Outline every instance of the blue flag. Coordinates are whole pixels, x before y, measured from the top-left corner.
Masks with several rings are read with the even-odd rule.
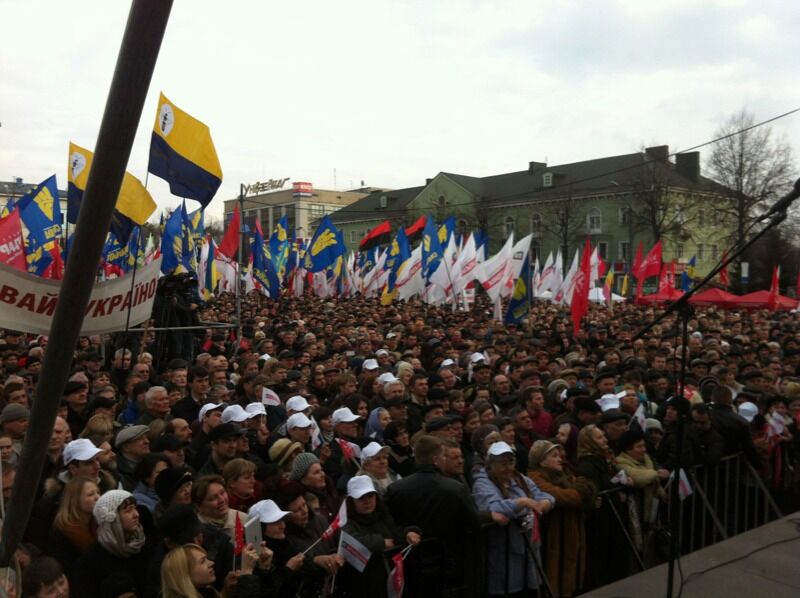
[[[442,247],[446,247],[455,231],[456,225],[456,221],[455,216],[450,216],[445,219],[439,227],[438,233],[439,237],[439,242]]]
[[[320,272],[335,264],[337,258],[344,255],[346,249],[340,238],[338,231],[328,215],[325,215],[322,220],[310,242],[309,247],[305,255],[305,269],[311,272]]]
[[[263,234],[261,230],[260,224],[257,220],[254,233],[252,246],[253,264],[253,276],[257,282],[263,286],[272,298],[277,298],[280,294],[280,281],[275,270],[272,262],[268,256],[268,248],[264,241]]]
[[[696,260],[696,256],[693,256],[688,262],[684,271],[681,276],[681,289],[684,291],[688,291],[691,289],[695,272]]]
[[[429,216],[426,221],[422,237],[422,273],[426,281],[436,269],[441,261],[442,255],[442,248],[439,238],[439,233],[437,229],[433,218]]]
[[[180,270],[182,267],[186,271],[190,270],[185,265],[187,252],[185,247],[184,234],[187,231],[185,205],[175,209],[168,218],[165,224],[161,242],[161,250],[162,258],[161,271],[165,274],[170,274]]]
[[[17,203],[22,221],[28,230],[28,237],[33,240],[36,246],[43,245],[47,251],[52,249],[55,240],[60,237],[62,217],[55,174],[38,185],[31,191],[22,197]]]

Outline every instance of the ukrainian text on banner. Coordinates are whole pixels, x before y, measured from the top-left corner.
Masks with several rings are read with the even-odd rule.
[[[137,270],[135,284],[131,291],[131,274],[94,285],[81,329],[81,335],[101,334],[124,330],[129,306],[131,311],[130,322],[131,327],[148,320],[151,314],[160,272],[161,257],[146,266]],[[61,281],[45,279],[16,270],[0,263],[0,328],[19,330],[34,334],[48,334],[61,287]]]

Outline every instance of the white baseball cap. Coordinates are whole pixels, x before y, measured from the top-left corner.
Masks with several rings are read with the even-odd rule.
[[[332,415],[332,425],[336,425],[340,423],[348,423],[356,421],[360,419],[358,415],[354,414],[350,409],[346,407],[342,407],[334,411]]]
[[[214,410],[218,409],[225,406],[224,402],[219,404],[210,403],[206,403],[201,407],[199,412],[198,419],[201,421],[208,412]]]
[[[287,431],[295,428],[304,428],[311,427],[313,423],[304,413],[300,412],[295,413],[288,418],[286,425]]]
[[[311,407],[307,401],[303,396],[297,395],[287,400],[285,406],[287,411],[302,412],[310,408]]]
[[[499,441],[494,443],[490,446],[488,450],[488,454],[492,456],[499,456],[505,454],[513,454],[514,451],[510,445],[503,441]]]
[[[620,403],[619,399],[616,394],[604,394],[601,398],[596,400],[596,402],[600,407],[603,412],[604,412],[610,409],[619,409]]]
[[[371,459],[383,451],[387,452],[390,450],[388,446],[383,446],[376,442],[371,442],[366,446],[362,449],[361,454],[363,460]]]
[[[254,402],[249,404],[245,407],[245,411],[251,415],[251,416],[266,415],[266,409],[264,404],[258,402]]]
[[[378,378],[378,382],[381,384],[385,384],[388,382],[393,382],[398,380],[398,378],[393,374],[389,372],[388,372],[381,374]]]
[[[265,353],[259,356],[260,361],[261,360],[270,360],[271,358],[271,356],[269,354]]]
[[[347,484],[347,495],[357,500],[367,494],[376,492],[372,479],[366,475],[358,475],[360,476],[355,476],[350,479]]]
[[[388,356],[389,354],[387,350],[383,349],[378,349],[380,350],[376,351],[376,356],[380,357],[381,356]]]
[[[748,423],[751,423],[756,415],[759,413],[759,409],[754,403],[750,402],[742,402],[738,407],[738,411],[739,415],[743,417]]]
[[[74,461],[88,461],[93,459],[103,451],[95,446],[89,439],[78,439],[68,443],[63,450],[63,459],[65,466]]]
[[[484,354],[477,352],[475,352],[471,354],[470,358],[470,362],[475,363],[486,360],[486,358]]]
[[[252,505],[248,512],[248,518],[251,520],[257,518],[262,523],[274,523],[291,514],[291,512],[281,510],[273,500],[261,500]]]
[[[365,360],[362,365],[362,369],[367,370],[373,370],[378,369],[379,365],[376,359],[374,359],[370,358]]]
[[[222,423],[227,423],[231,422],[240,423],[250,419],[252,415],[244,410],[239,404],[227,406],[222,413],[221,419]]]
[[[440,368],[448,367],[454,365],[455,365],[455,363],[453,359],[447,358],[442,361],[440,365]]]

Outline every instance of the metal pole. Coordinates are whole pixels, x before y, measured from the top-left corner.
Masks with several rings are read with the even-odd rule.
[[[61,290],[49,333],[50,338],[36,390],[37,399],[32,406],[30,420],[13,489],[13,499],[5,522],[0,550],[0,566],[8,564],[17,547],[28,522],[64,384],[71,369],[74,348],[77,342],[106,236],[109,229],[113,210],[121,185],[172,5],[172,0],[133,0],[125,29],[96,144],[93,164],[86,187]]]
[[[235,346],[237,350],[241,342],[242,331],[241,310],[241,285],[242,287],[241,274],[244,257],[244,184],[240,184],[239,206],[240,216],[239,245],[239,259],[237,260],[236,293],[236,313],[237,335]]]

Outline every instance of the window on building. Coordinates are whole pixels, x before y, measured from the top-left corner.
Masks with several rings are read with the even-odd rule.
[[[456,226],[456,232],[458,237],[462,237],[467,234],[468,230],[468,222],[464,219],[458,219]]]
[[[325,214],[325,206],[320,204],[311,204],[309,210],[309,215],[310,219],[317,219],[322,218]]]
[[[564,226],[566,222],[567,218],[567,214],[565,209],[559,209],[556,214],[557,221],[560,226]]]
[[[386,208],[388,203],[388,199],[386,195],[382,195],[379,199],[379,204],[380,208]]]
[[[705,248],[703,243],[699,243],[697,246],[697,251],[696,255],[697,259],[698,262],[702,262],[705,258]]]
[[[598,254],[601,259],[607,260],[609,256],[608,249],[608,242],[599,242],[597,246],[598,250]]]
[[[357,239],[357,234],[355,230],[351,230],[350,233],[350,241],[351,243],[355,243]]]
[[[439,196],[437,201],[439,207],[445,207],[446,203],[446,200],[444,196]]]
[[[552,187],[553,181],[553,177],[552,173],[544,173],[542,176],[543,187]]]
[[[626,206],[618,208],[618,221],[619,225],[630,225],[630,207]]]
[[[530,218],[530,230],[534,237],[541,235],[542,222],[541,215],[537,213],[533,213]]]
[[[684,257],[684,245],[682,244],[677,244],[676,247],[676,258],[680,258]]]
[[[698,226],[705,226],[705,210],[703,209],[699,209],[697,215],[698,222]]]
[[[507,217],[505,220],[505,225],[504,225],[506,237],[510,237],[514,232],[515,225],[515,221],[513,217]]]
[[[530,264],[533,265],[537,259],[541,259],[541,247],[538,241],[532,241],[530,247]]]
[[[716,244],[712,244],[711,249],[711,258],[712,262],[716,262],[719,258],[719,252],[718,245]]]
[[[588,211],[587,216],[587,228],[590,233],[600,233],[602,230],[602,216],[600,210],[597,208],[593,208]]]
[[[619,259],[622,261],[629,262],[631,258],[630,247],[630,242],[619,242]]]
[[[714,226],[718,226],[720,223],[720,215],[719,211],[715,210],[712,210],[711,215],[711,225]]]

